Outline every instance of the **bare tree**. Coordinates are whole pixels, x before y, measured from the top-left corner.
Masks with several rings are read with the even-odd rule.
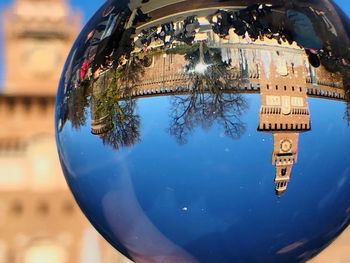
[[[347,101],[345,110],[344,115],[344,119],[349,127],[350,125],[350,102],[348,102]]]
[[[199,47],[190,52],[185,55],[187,61],[189,62],[186,68],[188,74],[187,85],[190,95],[174,96],[171,101],[172,105],[170,115],[171,120],[169,133],[176,138],[179,143],[183,144],[187,142],[187,138],[197,126],[201,126],[204,130],[208,130],[216,122],[223,128],[225,135],[233,139],[238,139],[245,131],[246,127],[240,118],[246,111],[248,107],[247,103],[244,97],[234,90],[241,84],[239,79],[233,79],[228,65],[222,61],[220,50],[208,48],[201,43]]]

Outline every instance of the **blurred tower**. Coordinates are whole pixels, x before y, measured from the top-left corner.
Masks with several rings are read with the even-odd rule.
[[[261,105],[259,115],[259,125],[258,130],[273,133],[274,147],[272,157],[272,164],[276,166],[275,181],[275,190],[277,195],[283,194],[286,190],[290,180],[293,166],[297,161],[299,132],[310,130],[310,117],[308,108],[305,70],[305,58],[298,48],[287,52],[277,49],[263,55],[271,58],[261,62],[261,68],[260,93]]]
[[[123,262],[120,256],[103,241],[91,227],[77,207],[67,187],[59,164],[53,135],[54,97],[62,67],[73,41],[80,27],[80,15],[72,12],[66,0],[16,0],[3,14],[5,58],[5,83],[0,95],[0,263],[17,263],[48,262],[52,263],[103,262]]]
[[[55,94],[58,81],[64,60],[78,31],[80,23],[80,15],[71,13],[69,6],[65,0],[16,0],[12,6],[4,12],[4,30],[5,62],[6,66],[5,79],[5,87],[4,92],[10,94],[18,93],[23,94],[27,93],[34,94]]]

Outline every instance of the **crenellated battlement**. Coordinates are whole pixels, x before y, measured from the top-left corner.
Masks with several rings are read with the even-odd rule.
[[[346,100],[345,91],[343,87],[341,76],[329,73],[322,68],[318,69],[314,69],[311,74],[310,69],[305,68],[306,59],[303,54],[299,49],[288,47],[283,48],[279,47],[269,46],[270,49],[264,51],[257,45],[247,47],[247,45],[232,45],[229,47],[222,48],[222,56],[226,56],[231,55],[226,59],[234,61],[225,69],[226,73],[224,77],[225,83],[230,84],[220,88],[225,92],[234,92],[259,93],[262,87],[270,92],[273,90],[292,92],[296,91],[305,92],[307,96],[329,99]],[[171,54],[166,55],[156,54],[151,56],[152,62],[150,66],[144,68],[143,72],[139,73],[139,80],[135,83],[130,95],[133,97],[165,95],[182,93],[191,91],[191,81],[189,78],[189,74],[185,72],[185,67],[188,63],[182,54]],[[263,56],[269,56],[275,60],[277,64],[272,63],[268,64],[264,61]],[[297,109],[293,110],[292,114],[305,114],[305,109]],[[286,74],[284,78],[280,79],[275,78],[275,74]],[[269,76],[263,77],[264,72]],[[274,54],[278,51],[279,55]]]
[[[11,151],[16,150],[20,151],[23,147],[22,143],[37,134],[44,134],[49,133],[53,134],[53,127],[52,118],[54,115],[54,108],[55,100],[54,96],[25,96],[27,95],[18,96],[4,95],[0,95],[0,122],[2,125],[2,129],[0,129],[0,151],[4,151],[6,150]]]

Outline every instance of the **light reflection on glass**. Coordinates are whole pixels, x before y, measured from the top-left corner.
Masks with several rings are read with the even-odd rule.
[[[349,39],[344,27],[348,20],[331,2],[321,1],[306,3],[299,1],[276,5],[260,3],[244,6],[241,1],[231,0],[224,3],[207,1],[144,4],[140,7],[110,0],[96,14],[80,35],[68,59],[58,94],[56,114],[58,148],[67,180],[84,213],[107,240],[124,254],[137,262],[270,262],[305,261],[320,251],[347,226],[349,215],[349,132]]]

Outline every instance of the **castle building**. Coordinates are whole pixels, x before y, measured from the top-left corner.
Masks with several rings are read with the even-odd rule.
[[[53,121],[55,97],[58,82],[65,59],[80,27],[80,15],[72,11],[66,0],[16,0],[2,15],[4,37],[5,65],[5,80],[0,95],[0,263],[35,263],[39,262],[62,263],[92,262],[96,263],[121,262],[129,262],[120,255],[101,238],[83,216],[66,185],[59,163],[54,138]]]

